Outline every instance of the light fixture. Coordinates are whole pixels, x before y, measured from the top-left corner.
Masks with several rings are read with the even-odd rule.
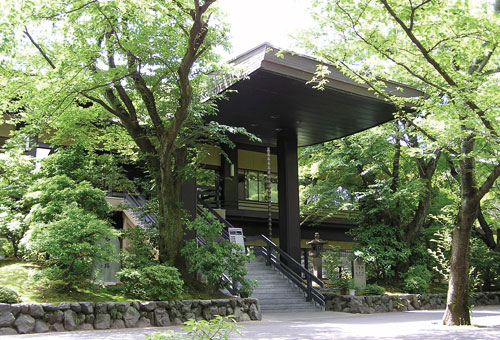
[[[230,176],[230,177],[234,177],[235,173],[235,168],[234,164],[230,164],[230,170],[229,168]]]

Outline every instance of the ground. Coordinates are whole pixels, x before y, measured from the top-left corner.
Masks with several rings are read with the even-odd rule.
[[[73,302],[83,301],[96,302],[110,302],[135,301],[138,300],[121,295],[118,287],[107,287],[109,288],[92,287],[88,289],[74,289],[70,291],[43,290],[34,288],[33,284],[29,278],[37,269],[36,265],[18,260],[0,260],[0,286],[6,286],[18,292],[21,296],[23,303],[46,303]],[[193,280],[185,280],[184,294],[179,299],[185,300],[225,298],[227,296],[219,292],[213,292],[205,285]]]
[[[442,326],[440,321],[444,312],[443,310],[402,312],[373,314],[367,315],[329,312],[291,313],[280,313],[264,314],[261,322],[252,321],[239,323],[245,327],[242,332],[244,337],[234,336],[230,339],[261,340],[378,340],[423,340],[427,339],[438,340],[458,339],[463,340],[496,340],[500,338],[500,306],[474,307],[473,314],[473,326],[461,327],[452,327]],[[28,340],[74,340],[78,339],[95,340],[145,340],[144,334],[149,334],[162,330],[180,330],[180,326],[164,328],[130,329],[115,330],[74,332],[19,335],[13,336],[9,339]]]

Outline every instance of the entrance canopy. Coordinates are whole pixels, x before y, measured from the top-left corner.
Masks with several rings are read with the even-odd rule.
[[[282,132],[297,135],[297,146],[307,146],[343,137],[381,124],[393,118],[394,107],[374,95],[365,85],[361,85],[346,77],[334,67],[329,67],[331,72],[324,90],[314,89],[312,84],[307,84],[312,78],[319,62],[311,57],[285,52],[283,58],[275,56],[279,49],[268,44],[264,43],[232,60],[233,64],[240,68],[247,77],[229,86],[228,89],[236,92],[227,92],[228,100],[223,100],[218,103],[219,112],[215,119],[222,124],[245,127],[249,131],[262,139],[262,145],[277,146],[277,133]],[[387,82],[388,90],[405,97],[415,97],[422,94],[417,90],[397,83]],[[232,138],[236,143],[249,144],[248,138],[244,136]]]

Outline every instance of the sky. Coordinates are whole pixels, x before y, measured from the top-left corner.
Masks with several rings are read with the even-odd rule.
[[[219,0],[218,4],[227,14],[227,21],[231,26],[231,41],[233,46],[232,51],[225,59],[236,56],[264,42],[268,42],[275,46],[280,48],[293,50],[299,52],[294,39],[290,36],[300,30],[311,26],[313,22],[308,14],[307,9],[312,0]]]

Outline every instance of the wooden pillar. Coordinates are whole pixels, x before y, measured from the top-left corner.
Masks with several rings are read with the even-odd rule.
[[[279,222],[279,230],[280,248],[287,252],[288,254],[300,263],[301,258],[300,239],[299,208],[298,160],[297,153],[297,135],[289,133],[279,133],[277,141],[278,175]]]
[[[195,177],[182,184],[181,190],[181,200],[183,209],[186,210],[189,215],[188,218],[191,221],[195,219],[197,215],[197,187]],[[191,231],[184,228],[184,240],[190,240],[195,238],[196,234],[192,229]]]
[[[238,152],[237,148],[228,149],[230,148],[224,150],[231,162],[230,162],[223,156],[221,160],[222,170],[222,208],[238,208]]]

